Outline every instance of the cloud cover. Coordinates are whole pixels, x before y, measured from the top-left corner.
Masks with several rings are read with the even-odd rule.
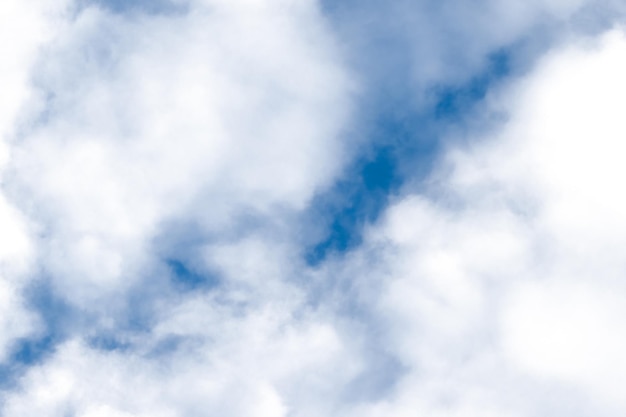
[[[411,415],[417,410],[429,415],[617,415],[624,406],[618,383],[624,376],[622,350],[625,329],[620,319],[623,314],[623,256],[619,249],[624,238],[621,189],[624,122],[617,109],[623,108],[624,87],[623,77],[626,40],[620,28],[595,40],[583,39],[543,59],[529,77],[492,96],[482,111],[506,111],[506,121],[490,135],[450,147],[424,193],[402,196],[388,211],[383,221],[368,232],[368,245],[357,254],[346,280],[358,275],[363,282],[357,291],[384,321],[384,339],[393,353],[413,371],[402,379],[393,398],[359,410],[358,415]],[[361,263],[373,253],[378,253],[382,261]]]
[[[347,42],[351,28],[315,1],[178,1],[173,8],[120,10],[105,3],[8,2],[4,15],[29,24],[21,36],[9,28],[1,43],[15,46],[13,66],[2,67],[2,80],[15,89],[2,103],[2,197],[0,201],[0,361],[14,373],[2,396],[2,415],[101,416],[399,416],[421,414],[440,416],[622,415],[625,405],[618,390],[626,372],[623,359],[623,235],[620,153],[626,128],[620,116],[625,89],[626,39],[620,28],[599,37],[577,33],[576,14],[606,3],[535,2],[504,9],[485,1],[483,13],[465,10],[460,2],[444,9],[393,1],[382,24],[418,19],[431,25],[397,24],[394,44],[408,42],[411,80],[402,87],[417,97],[442,84],[455,84],[472,77],[488,54],[522,38],[545,17],[565,28],[555,49],[540,48],[542,57],[529,74],[504,82],[472,110],[477,118],[500,121],[486,128],[453,130],[428,179],[408,178],[379,221],[365,228],[363,244],[347,253],[335,253],[313,268],[304,258],[309,209],[316,195],[331,187],[367,140],[355,138],[359,104],[379,80],[367,71],[393,76],[388,67],[361,69],[351,53],[365,53]],[[31,363],[18,356],[23,343],[49,338],[53,345]],[[368,1],[350,23],[357,25],[382,6]],[[37,302],[43,293],[64,308],[55,310]],[[470,30],[485,19],[485,32]],[[463,40],[461,55],[452,45]]]

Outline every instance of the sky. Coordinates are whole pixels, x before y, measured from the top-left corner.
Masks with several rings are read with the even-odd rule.
[[[0,8],[0,417],[412,417],[617,417],[626,414],[626,323],[626,196],[623,185],[626,174],[626,5],[620,0],[114,0],[2,0]]]

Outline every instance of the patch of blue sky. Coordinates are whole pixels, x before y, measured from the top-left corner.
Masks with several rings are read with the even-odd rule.
[[[9,358],[5,362],[0,364],[0,390],[11,389],[16,385],[18,379],[26,369],[30,366],[40,363],[53,352],[58,343],[57,336],[51,332],[47,332],[46,336],[29,339],[25,339],[18,341]]]
[[[29,367],[41,363],[54,352],[55,348],[67,338],[73,322],[83,316],[53,294],[52,288],[44,279],[36,281],[28,290],[26,294],[29,306],[34,313],[38,314],[41,323],[40,327],[41,331],[31,336],[17,341],[13,348],[8,360],[0,365],[0,389],[5,389],[13,387],[20,375]]]
[[[91,337],[87,338],[87,344],[92,348],[103,351],[123,351],[127,350],[133,346],[129,341],[125,340],[118,335],[114,333],[102,333]]]
[[[19,377],[31,367],[43,362],[54,353],[57,347],[74,335],[75,329],[90,329],[83,333],[83,341],[92,348],[105,351],[118,351],[132,348],[128,334],[139,335],[150,331],[155,315],[155,306],[168,287],[164,285],[141,285],[120,301],[121,314],[112,307],[111,316],[116,318],[113,326],[109,328],[102,328],[92,323],[94,317],[90,314],[66,303],[59,294],[55,292],[49,281],[41,277],[25,293],[30,310],[38,316],[40,321],[40,331],[31,336],[17,341],[6,361],[0,364],[0,390],[12,389],[18,381]],[[192,283],[182,281],[198,280],[198,277],[190,277],[191,273],[184,264],[179,261],[168,262],[168,266],[175,269],[171,273],[178,276],[174,277],[184,286],[188,286]]]
[[[94,4],[115,13],[126,14],[131,14],[138,13],[155,15],[156,14],[176,14],[184,12],[187,10],[184,2],[179,2],[168,0],[82,0],[83,4]]]
[[[323,261],[330,253],[343,253],[361,244],[364,227],[376,221],[394,195],[399,192],[405,183],[426,178],[444,144],[443,139],[448,128],[452,125],[462,125],[475,107],[484,99],[489,90],[511,74],[510,57],[512,51],[503,49],[490,54],[482,71],[463,83],[433,85],[428,91],[429,105],[419,108],[415,105],[410,88],[394,89],[384,85],[372,85],[357,118],[359,124],[363,127],[360,133],[366,136],[364,149],[353,164],[331,189],[316,198],[310,213],[327,232],[311,245],[305,256],[309,264],[316,265]],[[388,77],[398,79],[407,75],[390,73]]]
[[[490,88],[511,73],[510,60],[510,51],[503,49],[490,54],[487,58],[488,62],[485,70],[474,77],[467,83],[456,86],[445,86],[435,87],[436,103],[434,107],[434,116],[436,119],[453,122],[457,122],[462,121],[467,111],[484,98]]]
[[[186,218],[169,221],[161,225],[161,232],[154,238],[153,247],[163,268],[155,272],[159,276],[165,277],[168,282],[163,284],[169,289],[183,293],[193,291],[210,291],[219,287],[222,283],[219,272],[212,269],[203,262],[203,251],[215,244],[223,243],[225,241],[235,241],[255,232],[261,232],[266,228],[271,228],[271,220],[245,210],[233,214],[233,222],[224,230],[214,231],[208,230],[197,221],[193,219],[193,214]]]
[[[173,284],[175,288],[181,291],[190,291],[204,289],[210,289],[219,285],[219,280],[216,274],[203,273],[195,270],[192,266],[180,259],[169,259],[165,261],[171,273],[170,275]]]

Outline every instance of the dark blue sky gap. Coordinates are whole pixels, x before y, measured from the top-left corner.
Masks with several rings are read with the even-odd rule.
[[[467,111],[483,98],[490,86],[509,73],[508,51],[500,51],[490,56],[485,71],[464,84],[452,86],[445,85],[433,86],[429,92],[434,104],[425,111],[416,109],[414,93],[408,86],[413,85],[410,43],[391,29],[390,15],[383,18],[379,16],[369,23],[374,25],[371,39],[346,40],[354,47],[366,49],[357,53],[368,55],[353,61],[366,75],[367,95],[361,104],[362,115],[358,119],[365,127],[361,134],[366,135],[366,149],[331,190],[316,199],[311,210],[328,232],[306,250],[306,260],[313,265],[323,261],[328,253],[345,251],[360,245],[363,226],[376,220],[387,204],[389,199],[403,184],[409,170],[411,176],[420,178],[427,175],[440,148],[440,125],[460,122]],[[170,14],[185,11],[169,0],[84,0],[118,13]],[[193,273],[183,262],[173,259],[167,263],[173,272],[175,283],[184,288],[192,289],[201,286],[204,277]],[[340,20],[355,7],[353,1],[344,2],[322,1],[322,7],[332,26],[341,25]],[[359,7],[371,11],[391,13],[390,8],[384,7],[374,1],[367,1]],[[367,68],[373,57],[376,63],[373,71]],[[376,51],[377,57],[368,56]],[[395,1],[395,5],[401,5],[402,1]],[[369,18],[367,13],[359,18]]]
[[[10,357],[4,364],[0,365],[0,389],[9,388],[14,384],[16,380],[27,367],[40,363],[53,353],[55,348],[67,338],[68,331],[71,326],[70,322],[80,315],[54,295],[50,285],[42,278],[29,288],[26,294],[30,310],[39,313],[42,324],[42,333],[21,340],[14,346]]]
[[[462,85],[446,86],[434,86],[429,93],[434,97],[433,105],[422,111],[415,110],[411,98],[406,91],[396,91],[391,98],[387,89],[383,94],[389,99],[381,103],[378,92],[374,89],[373,100],[376,104],[373,114],[368,112],[364,117],[373,117],[370,121],[359,120],[367,127],[363,133],[369,137],[370,151],[361,156],[331,190],[317,198],[311,211],[316,214],[321,227],[327,227],[327,233],[319,240],[311,245],[305,255],[309,265],[316,265],[323,261],[328,254],[345,252],[359,245],[362,241],[363,227],[375,221],[387,205],[391,196],[398,192],[407,179],[424,178],[430,171],[442,144],[441,137],[444,130],[452,124],[463,124],[470,110],[478,104],[492,87],[510,74],[511,70],[509,63],[510,51],[502,50],[489,56],[485,70]],[[389,101],[396,104],[389,107]]]
[[[13,388],[17,380],[26,369],[33,364],[40,363],[53,352],[58,342],[56,336],[50,333],[43,337],[34,339],[26,339],[19,342],[14,351],[6,361],[0,365],[0,390]]]
[[[187,264],[181,260],[177,259],[167,259],[166,264],[170,270],[173,284],[179,290],[188,291],[211,288],[216,286],[220,283],[216,275],[209,275],[200,273],[195,271]]]
[[[469,83],[458,86],[438,88],[434,89],[438,98],[436,102],[434,113],[435,118],[453,123],[458,122],[462,119],[465,112],[485,97],[490,87],[511,73],[509,51],[502,50],[494,53],[488,57],[488,62],[486,70],[472,79]]]
[[[442,145],[441,139],[446,129],[451,125],[462,125],[472,109],[482,100],[491,88],[510,74],[509,51],[499,51],[488,58],[485,70],[462,85],[434,86],[430,92],[433,98],[432,105],[421,111],[416,110],[412,99],[405,90],[385,89],[381,92],[374,89],[371,97],[366,97],[372,104],[357,119],[366,127],[362,132],[366,137],[365,143],[369,145],[331,190],[317,197],[311,208],[312,216],[322,228],[326,227],[326,234],[310,246],[305,254],[307,263],[312,266],[320,265],[329,255],[340,255],[362,244],[364,227],[376,221],[407,180],[426,177],[431,170]],[[375,399],[393,388],[406,371],[402,364],[386,354],[384,346],[380,345],[380,329],[373,317],[367,317],[361,323],[368,323],[366,333],[372,340],[367,344],[376,348],[368,354],[369,367],[346,387],[344,395],[349,399]],[[341,304],[347,317],[358,317],[367,313],[350,283],[340,280],[314,283],[310,293],[312,305],[321,302],[320,297],[328,298],[331,293],[345,300]]]

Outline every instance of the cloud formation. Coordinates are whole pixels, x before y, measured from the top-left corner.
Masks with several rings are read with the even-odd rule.
[[[190,5],[195,12],[159,18],[121,16],[93,6],[79,11],[46,49],[34,75],[42,110],[31,116],[31,123],[20,136],[12,161],[17,191],[31,201],[30,214],[42,227],[42,259],[55,285],[68,300],[86,308],[110,292],[125,291],[154,262],[152,248],[166,222],[187,222],[206,234],[229,233],[237,216],[267,216],[275,210],[291,211],[305,205],[317,188],[329,182],[342,163],[341,127],[349,111],[351,85],[311,4],[285,5],[279,2],[258,3],[258,10],[239,10],[238,2]]]
[[[577,20],[588,10],[611,10],[608,2],[512,2],[507,7],[487,1],[479,11],[455,2],[448,7],[394,1],[384,8],[374,1],[339,9],[307,0],[177,1],[145,9],[104,2],[32,2],[4,2],[1,16],[9,16],[0,43],[12,59],[0,72],[11,93],[0,98],[0,358],[2,377],[1,416],[244,416],[248,417],[327,416],[606,416],[621,415],[626,407],[619,390],[624,379],[623,273],[626,199],[621,196],[622,154],[626,125],[620,114],[626,94],[626,36],[619,26],[599,36]],[[420,100],[439,87],[463,84],[484,70],[484,60],[513,44],[523,44],[546,21],[556,26],[534,53],[511,52],[520,68],[487,89],[463,118],[490,122],[448,127],[428,178],[403,170],[403,182],[378,220],[364,227],[362,245],[309,264],[305,257],[316,198],[339,181],[367,143],[362,103],[375,97],[384,77],[421,103],[407,112],[426,119],[433,103]],[[354,41],[368,31],[389,40],[391,49],[407,54],[396,73],[388,63],[358,64],[379,47]]]
[[[481,111],[507,112],[506,121],[490,135],[450,147],[424,193],[403,196],[388,210],[383,221],[369,231],[367,246],[354,256],[356,269],[349,272],[347,280],[359,276],[359,292],[385,323],[384,339],[389,350],[412,370],[397,386],[393,399],[359,409],[358,415],[410,415],[417,410],[429,415],[616,415],[624,405],[618,388],[624,375],[622,355],[625,328],[621,322],[624,293],[621,246],[624,238],[621,189],[623,140],[626,127],[618,109],[623,108],[626,38],[620,28],[594,40],[585,39],[550,54],[541,61],[530,76],[493,95]],[[362,258],[378,252],[380,261],[362,265]]]

